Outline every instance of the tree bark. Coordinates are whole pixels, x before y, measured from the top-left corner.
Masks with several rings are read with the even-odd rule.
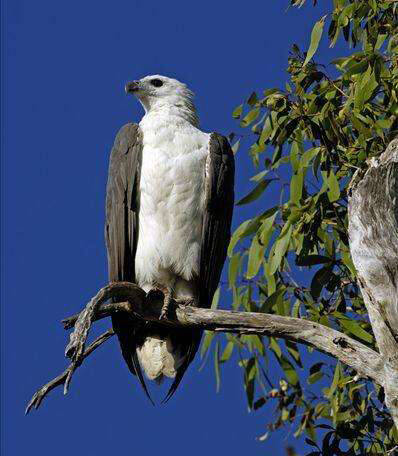
[[[382,356],[365,345],[336,330],[309,320],[262,313],[229,311],[198,308],[176,304],[172,305],[166,319],[159,320],[163,305],[163,299],[152,296],[148,297],[142,289],[133,283],[125,282],[115,282],[104,287],[90,300],[85,309],[78,314],[63,320],[65,330],[74,327],[65,355],[71,358],[71,363],[65,371],[42,387],[34,394],[27,407],[27,414],[33,407],[37,409],[46,395],[57,386],[64,385],[64,393],[66,394],[70,382],[75,371],[94,350],[113,335],[112,330],[106,332],[85,349],[85,345],[92,323],[97,320],[108,317],[117,312],[125,312],[137,319],[155,321],[159,324],[171,326],[177,328],[189,327],[214,331],[277,337],[312,346],[321,351],[337,358],[354,369],[361,375],[369,378],[381,385],[385,384],[385,373]],[[106,303],[110,298],[125,299],[119,302]]]
[[[159,320],[163,303],[161,298],[157,299],[151,298],[149,302],[142,299],[142,290],[134,284],[125,282],[119,282],[103,288],[97,296],[110,296],[113,287],[125,287],[124,297],[128,294],[129,301],[107,304],[100,304],[95,312],[92,322],[109,316],[116,312],[126,312],[141,320],[152,321],[177,328],[188,327],[220,332],[228,332],[242,335],[244,334],[277,337],[312,346],[319,350],[336,358],[353,368],[362,376],[367,377],[382,385],[383,381],[383,374],[381,370],[381,358],[379,354],[365,345],[336,330],[312,321],[303,319],[262,313],[206,309],[180,305],[173,306],[170,310],[167,320]],[[65,329],[72,328],[81,317],[82,312],[62,321]],[[80,330],[71,333],[71,339],[80,339]]]
[[[371,159],[368,170],[362,175],[358,173],[354,176],[349,195],[349,235],[351,256],[357,272],[357,276],[379,351],[383,361],[383,386],[385,391],[386,403],[390,410],[396,426],[398,427],[398,139],[394,139],[389,145],[386,150],[380,157]]]

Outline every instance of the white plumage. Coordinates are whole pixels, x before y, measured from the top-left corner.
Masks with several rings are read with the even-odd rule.
[[[193,94],[180,81],[162,76],[150,76],[126,84],[126,92],[135,94],[144,107],[145,115],[139,125],[128,123],[118,131],[110,157],[106,201],[105,235],[108,255],[109,282],[127,281],[137,283],[149,294],[163,292],[163,302],[160,319],[172,318],[172,299],[178,300],[180,305],[209,307],[218,286],[230,238],[234,196],[234,157],[227,138],[215,132],[208,134],[199,129],[196,111],[192,101]],[[122,354],[131,373],[137,376],[147,396],[151,400],[142,370],[149,379],[159,382],[165,377],[174,378],[164,400],[168,401],[175,392],[200,345],[202,330],[194,328],[173,328],[162,323],[138,321],[130,316],[120,313],[112,316],[112,324],[119,341]],[[153,302],[150,296],[147,302]]]
[[[148,97],[147,92],[138,96],[146,111],[145,115],[139,125],[143,135],[143,145],[139,187],[139,233],[135,263],[136,278],[139,285],[146,291],[153,289],[155,284],[172,289],[174,298],[193,298],[198,295],[194,279],[199,275],[200,249],[204,203],[205,170],[210,135],[197,129],[197,117],[191,99],[191,94],[181,82],[162,76],[166,81],[165,92],[162,96]],[[172,344],[170,339],[163,339],[156,334],[151,334],[137,350],[139,361],[149,379],[160,379],[164,376],[174,377],[184,358]]]

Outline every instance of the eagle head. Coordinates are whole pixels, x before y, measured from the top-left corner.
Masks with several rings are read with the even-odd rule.
[[[150,75],[140,79],[129,82],[125,85],[125,89],[126,93],[131,93],[136,96],[143,106],[146,112],[165,107],[172,107],[190,111],[196,118],[196,110],[193,103],[194,94],[185,84],[175,79],[160,75]]]

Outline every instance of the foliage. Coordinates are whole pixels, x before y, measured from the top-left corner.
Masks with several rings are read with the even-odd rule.
[[[378,156],[398,131],[398,2],[369,0],[333,0],[330,14],[314,24],[307,53],[293,45],[288,63],[289,80],[283,87],[265,89],[263,96],[254,93],[232,113],[243,128],[250,129],[253,140],[249,153],[256,169],[251,192],[236,204],[242,205],[262,202],[265,210],[241,224],[233,235],[229,249],[229,284],[233,293],[233,308],[305,318],[337,329],[372,347],[374,340],[356,280],[356,274],[350,257],[347,234],[347,198],[354,173],[366,169],[368,160]],[[302,358],[310,359],[294,343],[270,338],[227,335],[224,344],[215,343],[215,362],[218,385],[220,381],[220,365],[238,353],[249,409],[258,410],[272,400],[276,405],[276,414],[267,432],[289,424],[295,427],[295,437],[304,433],[312,455],[384,455],[398,444],[398,435],[384,406],[382,389],[364,379],[359,379],[352,370],[328,358],[304,368]],[[353,48],[347,55],[333,61],[333,74],[328,74],[324,66],[315,60],[318,46],[326,34],[332,48],[339,38]],[[272,383],[267,372],[270,355],[276,359],[285,376],[276,387]],[[267,208],[267,192],[280,192],[279,204]],[[214,336],[209,333],[205,338],[202,355],[209,351]],[[291,6],[300,7],[306,0],[291,0]]]

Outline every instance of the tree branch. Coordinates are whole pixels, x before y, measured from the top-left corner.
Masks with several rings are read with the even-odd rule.
[[[66,329],[74,327],[66,352],[72,359],[70,366],[60,375],[37,391],[27,406],[26,413],[33,407],[38,408],[44,397],[57,386],[64,384],[64,393],[67,392],[68,385],[75,370],[89,354],[113,335],[114,331],[110,330],[98,338],[84,351],[85,342],[90,328],[94,321],[108,317],[117,312],[124,312],[131,315],[134,319],[157,322],[159,324],[171,326],[176,329],[188,327],[219,332],[278,337],[312,346],[319,350],[336,358],[353,368],[361,375],[370,378],[380,385],[384,384],[383,360],[380,354],[357,341],[336,330],[308,320],[262,313],[242,312],[196,308],[175,303],[170,308],[167,319],[159,320],[164,299],[151,295],[147,297],[144,291],[135,284],[127,282],[116,282],[103,287],[90,301],[83,311],[62,321]],[[126,299],[120,302],[104,303],[109,299]]]
[[[394,139],[381,156],[371,160],[369,168],[363,176],[356,174],[351,185],[349,203],[349,234],[351,255],[357,271],[358,280],[379,350],[383,359],[384,381],[386,404],[389,408],[395,423],[398,429],[398,139]]]
[[[337,358],[354,369],[361,375],[372,379],[381,385],[383,384],[382,362],[381,355],[359,342],[338,331],[320,324],[304,319],[252,312],[241,312],[195,308],[190,306],[176,305],[170,310],[167,320],[159,320],[163,302],[161,298],[152,297],[142,300],[142,290],[134,284],[126,282],[119,282],[103,288],[100,293],[108,296],[112,295],[112,289],[117,289],[120,297],[120,289],[124,289],[124,295],[129,301],[100,305],[93,317],[93,321],[109,316],[113,313],[123,311],[129,313],[138,319],[149,321],[155,321],[160,324],[176,327],[189,327],[219,332],[229,332],[239,334],[255,334],[261,336],[272,336],[290,340],[312,346],[321,351]],[[66,329],[72,327],[78,320],[80,313],[62,321]]]
[[[67,384],[76,369],[81,363],[78,365],[71,363],[65,371],[55,378],[43,386],[35,393],[30,401],[26,407],[25,414],[28,414],[32,408],[38,409],[41,403],[44,398],[50,391],[58,386]],[[87,357],[97,348],[105,342],[114,335],[113,329],[109,329],[90,344],[83,354],[83,360]],[[64,389],[64,395],[68,391]]]

